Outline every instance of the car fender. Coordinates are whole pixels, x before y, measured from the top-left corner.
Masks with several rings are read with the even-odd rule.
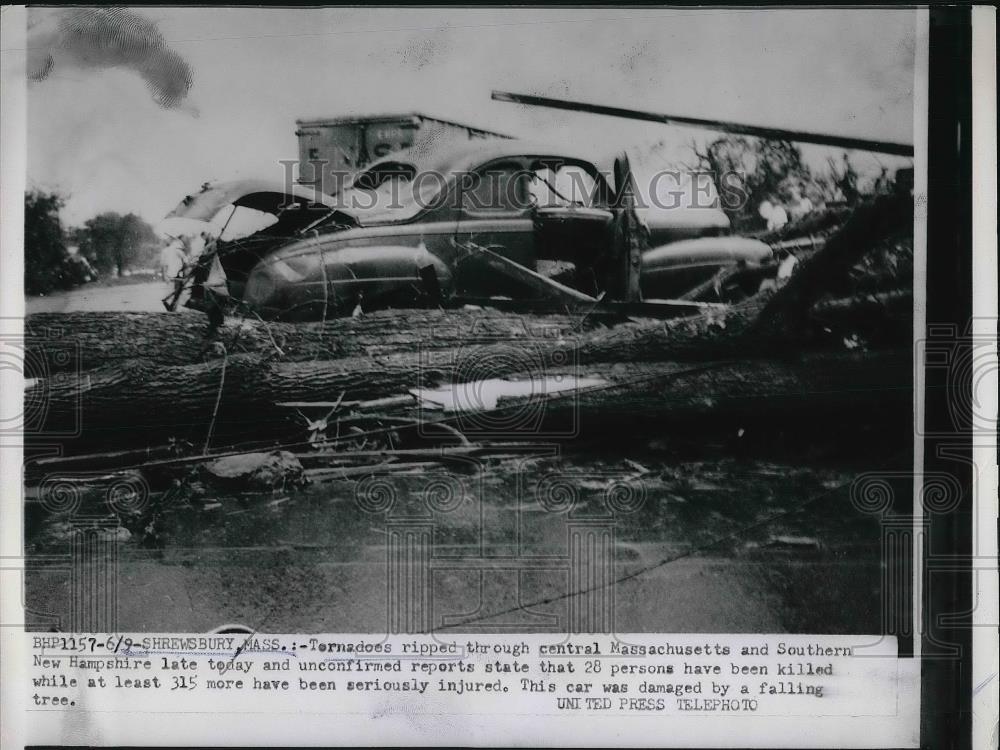
[[[646,251],[643,255],[643,274],[653,274],[668,273],[672,270],[691,267],[716,266],[721,267],[735,264],[742,261],[753,265],[773,258],[773,251],[767,243],[751,238],[730,236],[682,240],[665,244]]]
[[[417,246],[390,245],[340,246],[334,243],[326,244],[314,240],[306,245],[298,243],[262,259],[252,271],[247,282],[244,301],[263,313],[288,319],[306,319],[315,306],[325,304],[335,314],[347,312],[360,303],[365,307],[390,306],[395,299],[402,303],[426,292],[421,270],[432,266],[442,293],[449,294],[452,284],[452,274],[447,264],[426,249],[423,243]]]

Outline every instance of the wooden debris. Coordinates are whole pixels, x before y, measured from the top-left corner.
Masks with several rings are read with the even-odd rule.
[[[349,411],[354,412],[362,411],[367,412],[406,406],[412,406],[416,404],[415,398],[411,395],[402,395],[364,401],[302,401],[278,402],[276,406],[297,409],[323,409],[336,408],[340,406]]]
[[[405,472],[414,469],[424,469],[443,466],[435,462],[400,462],[387,461],[368,465],[306,470],[305,475],[311,482],[319,482],[355,479],[366,476]]]
[[[335,451],[321,452],[298,452],[294,454],[307,469],[311,467],[326,467],[338,462],[349,464],[355,464],[360,460],[376,458],[392,459],[405,458],[412,462],[427,461],[445,461],[475,456],[484,456],[503,453],[511,449],[511,444],[503,443],[494,445],[481,445],[469,444],[431,448]]]
[[[813,537],[782,535],[776,535],[769,538],[764,547],[769,548],[786,549],[805,548],[815,550],[823,549],[820,541]]]
[[[551,279],[485,247],[475,246],[468,251],[486,263],[491,268],[506,276],[510,277],[545,298],[572,304],[584,303],[593,305],[597,303],[598,299]]]
[[[201,465],[201,474],[205,480],[223,489],[252,490],[283,488],[302,484],[304,473],[302,465],[294,455],[286,451],[277,451],[268,453],[256,452],[218,458]]]

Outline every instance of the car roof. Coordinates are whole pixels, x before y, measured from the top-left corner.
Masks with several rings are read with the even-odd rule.
[[[311,187],[263,178],[251,178],[212,183],[205,182],[199,191],[188,195],[165,218],[185,218],[197,221],[209,221],[226,206],[231,204],[277,215],[289,202],[290,198],[303,205],[321,205],[332,207],[336,205],[336,199],[320,192]]]
[[[448,147],[439,147],[432,150],[416,147],[395,152],[370,164],[362,171],[367,172],[380,165],[401,162],[414,165],[420,171],[459,172],[473,169],[484,162],[507,157],[536,156],[556,157],[568,160],[599,164],[592,156],[581,154],[558,145],[515,139],[484,139],[471,143],[465,142]]]

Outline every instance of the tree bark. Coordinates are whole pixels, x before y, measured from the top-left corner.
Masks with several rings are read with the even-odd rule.
[[[501,401],[499,409],[541,408],[546,420],[576,419],[584,423],[695,417],[702,415],[751,415],[772,417],[835,414],[912,401],[912,354],[908,349],[874,353],[840,352],[782,358],[730,360],[692,364],[676,362],[644,363],[597,362],[575,365],[563,359],[549,359],[533,368],[517,351],[502,357],[495,346],[486,351],[448,352],[448,358],[416,367],[412,355],[397,355],[377,362],[358,359],[301,363],[266,362],[256,355],[241,355],[198,365],[166,367],[139,360],[78,375],[60,374],[43,384],[47,412],[46,431],[81,429],[81,442],[65,441],[67,453],[113,446],[135,447],[163,443],[170,437],[186,439],[201,447],[211,431],[214,445],[305,437],[305,427],[292,410],[278,407],[276,402],[336,399],[342,391],[349,398],[370,398],[405,393],[407,389],[506,376],[533,380],[532,398]],[[600,387],[545,396],[545,378],[555,375],[605,379]]]
[[[608,386],[554,395],[538,406],[550,423],[574,421],[579,429],[616,423],[638,427],[652,422],[666,430],[679,427],[683,422],[723,419],[736,422],[746,419],[778,423],[787,420],[813,420],[826,415],[838,420],[860,417],[869,418],[881,410],[907,411],[912,408],[912,353],[908,347],[875,352],[844,351],[807,354],[781,358],[729,360],[699,363],[652,363],[623,366],[602,365],[579,369],[585,377],[606,377]],[[525,410],[529,404],[526,399],[503,399],[497,408]]]
[[[810,312],[811,318],[824,323],[832,323],[843,325],[861,324],[873,318],[887,318],[902,319],[912,316],[913,294],[911,289],[896,289],[882,292],[857,294],[849,297],[822,300],[812,305]]]
[[[443,383],[465,383],[525,373],[539,377],[560,367],[592,368],[604,363],[707,359],[722,353],[732,353],[742,330],[749,326],[759,302],[742,306],[743,316],[728,313],[734,322],[726,329],[706,316],[688,320],[624,325],[613,329],[559,337],[560,326],[540,334],[522,320],[498,317],[490,321],[520,321],[512,330],[524,337],[471,339],[463,326],[432,341],[436,348],[421,349],[408,331],[407,350],[380,356],[360,356],[293,362],[262,354],[236,353],[192,364],[171,365],[145,358],[118,360],[99,367],[59,373],[38,380],[27,396],[44,406],[44,434],[63,434],[81,429],[94,441],[128,445],[134,439],[177,437],[195,441],[206,432],[216,410],[215,424],[220,434],[231,435],[242,429],[246,440],[259,431],[266,433],[269,422],[285,420],[291,410],[274,407],[277,401],[336,401],[343,392],[345,400],[365,400],[401,394],[414,387],[434,387]],[[197,329],[178,328],[185,351],[182,362],[199,352]],[[161,331],[145,343],[153,357],[170,345]],[[113,358],[135,351],[136,342],[110,352]]]
[[[213,330],[204,315],[191,314],[94,312],[62,313],[40,313],[28,316],[25,324],[27,359],[39,371],[26,373],[26,377],[43,377],[47,374],[88,370],[136,359],[178,366],[198,363],[222,353],[255,353],[273,359],[291,362],[384,355],[401,352],[452,348],[477,341],[512,341],[564,335],[579,327],[584,330],[598,326],[605,317],[597,314],[584,321],[582,315],[554,314],[522,316],[490,310],[416,310],[384,310],[357,318],[340,318],[321,323],[283,323],[230,319],[220,328]],[[58,351],[69,356],[47,356]]]
[[[541,377],[550,369],[573,362],[571,346],[554,345],[552,338],[526,341],[468,343],[461,347],[392,354],[381,357],[360,357],[302,362],[282,362],[254,354],[239,354],[190,365],[168,366],[145,359],[134,359],[84,371],[59,373],[37,381],[25,395],[45,417],[39,434],[80,434],[96,445],[150,445],[175,436],[200,444],[212,426],[219,439],[251,440],[282,432],[295,415],[293,410],[277,407],[277,402],[312,401],[362,400],[402,394],[412,387],[433,387],[452,382],[462,383],[523,373]]]
[[[809,319],[809,307],[833,285],[847,274],[850,268],[869,252],[895,236],[912,234],[913,202],[908,196],[881,196],[874,201],[858,206],[837,233],[829,239],[824,247],[802,263],[783,288],[771,298],[760,312],[754,327],[757,335],[772,339],[784,337],[793,338],[800,336]]]

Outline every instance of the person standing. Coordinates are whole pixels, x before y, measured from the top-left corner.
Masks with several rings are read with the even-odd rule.
[[[786,210],[777,200],[774,196],[770,196],[759,205],[758,214],[766,221],[766,227],[768,231],[775,231],[782,228],[788,221],[788,216]]]
[[[184,248],[184,243],[180,238],[174,237],[160,252],[159,270],[162,280],[171,283],[176,290],[178,283],[182,283],[181,275],[187,262],[187,258]]]
[[[789,207],[789,214],[792,221],[799,221],[814,210],[814,204],[805,194],[804,186],[801,183],[792,188],[792,195]]]
[[[205,250],[206,246],[206,240],[207,232],[203,231],[197,234],[191,235],[188,239],[189,244],[188,249],[189,256],[193,261],[197,261],[201,257]]]
[[[857,174],[851,164],[848,153],[843,153],[843,160],[844,168],[843,175],[837,179],[837,185],[847,205],[852,206],[858,201],[859,195],[857,184]]]

